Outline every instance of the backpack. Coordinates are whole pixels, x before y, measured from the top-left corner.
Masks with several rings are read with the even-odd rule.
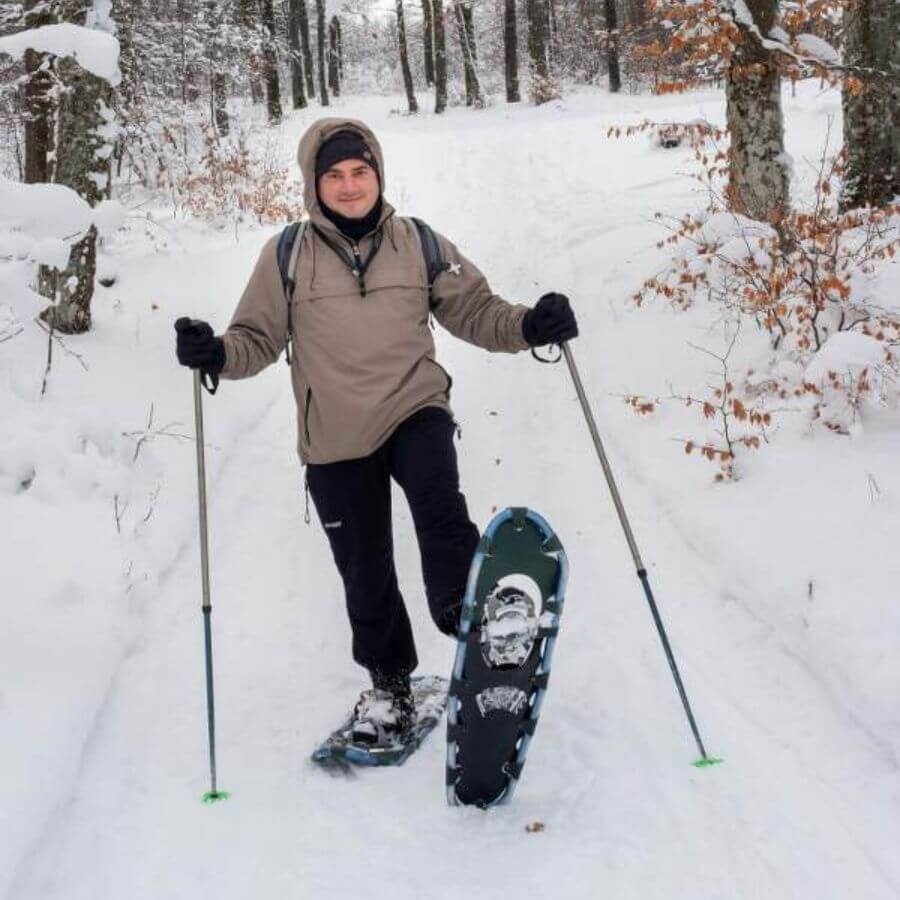
[[[276,249],[276,257],[288,308],[288,330],[286,348],[286,361],[290,366],[292,359],[292,302],[295,285],[295,275],[302,239],[309,224],[307,220],[288,225],[280,234]],[[436,305],[433,295],[433,284],[439,274],[449,268],[443,256],[434,232],[424,221],[414,217],[410,219],[414,223],[420,238],[427,271],[429,308],[432,312]]]

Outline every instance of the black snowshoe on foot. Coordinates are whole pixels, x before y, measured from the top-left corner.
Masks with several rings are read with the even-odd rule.
[[[350,742],[369,750],[390,749],[401,743],[415,720],[415,709],[411,692],[397,693],[378,688],[363,691],[354,709],[353,720],[350,730]]]
[[[411,693],[409,699],[398,699],[393,692],[386,692],[389,698],[385,700],[383,687],[376,687],[363,693],[360,700],[341,725],[318,746],[312,755],[312,760],[326,768],[347,771],[350,764],[365,766],[401,765],[418,748],[440,719],[447,701],[447,680],[438,676],[414,676],[411,680]]]

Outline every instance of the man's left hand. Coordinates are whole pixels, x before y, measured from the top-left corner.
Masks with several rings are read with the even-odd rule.
[[[539,347],[551,344],[561,344],[578,336],[578,327],[569,300],[565,295],[557,293],[549,293],[542,296],[534,307],[525,314],[522,324],[523,337],[531,347]]]

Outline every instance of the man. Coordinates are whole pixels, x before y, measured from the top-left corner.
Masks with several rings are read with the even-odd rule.
[[[444,237],[436,235],[447,269],[434,280],[430,303],[423,246],[413,221],[398,217],[383,196],[385,171],[381,148],[374,134],[361,121],[326,117],[315,122],[302,137],[298,153],[310,226],[303,234],[290,313],[294,348],[291,371],[298,412],[299,455],[306,466],[307,484],[344,583],[354,659],[369,671],[373,685],[357,703],[354,739],[380,745],[407,728],[414,714],[408,677],[418,664],[412,632],[395,573],[391,527],[391,478],[397,481],[407,496],[417,534],[430,613],[441,632],[455,636],[470,563],[480,537],[460,492],[449,397],[452,379],[436,361],[429,314],[454,335],[491,351],[514,352],[574,338],[579,333],[567,297],[548,293],[532,308],[510,304],[493,294],[482,273]],[[176,323],[178,361],[225,379],[248,378],[276,360],[287,344],[289,312],[276,257],[277,236],[264,247],[227,331],[217,338],[209,324],[182,319]]]

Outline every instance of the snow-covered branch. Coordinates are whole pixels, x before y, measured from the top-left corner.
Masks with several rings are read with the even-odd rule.
[[[83,69],[115,86],[122,80],[118,64],[119,56],[119,41],[108,33],[68,23],[59,23],[26,30],[0,38],[0,52],[8,55],[17,60],[21,59],[28,50],[73,57]]]

